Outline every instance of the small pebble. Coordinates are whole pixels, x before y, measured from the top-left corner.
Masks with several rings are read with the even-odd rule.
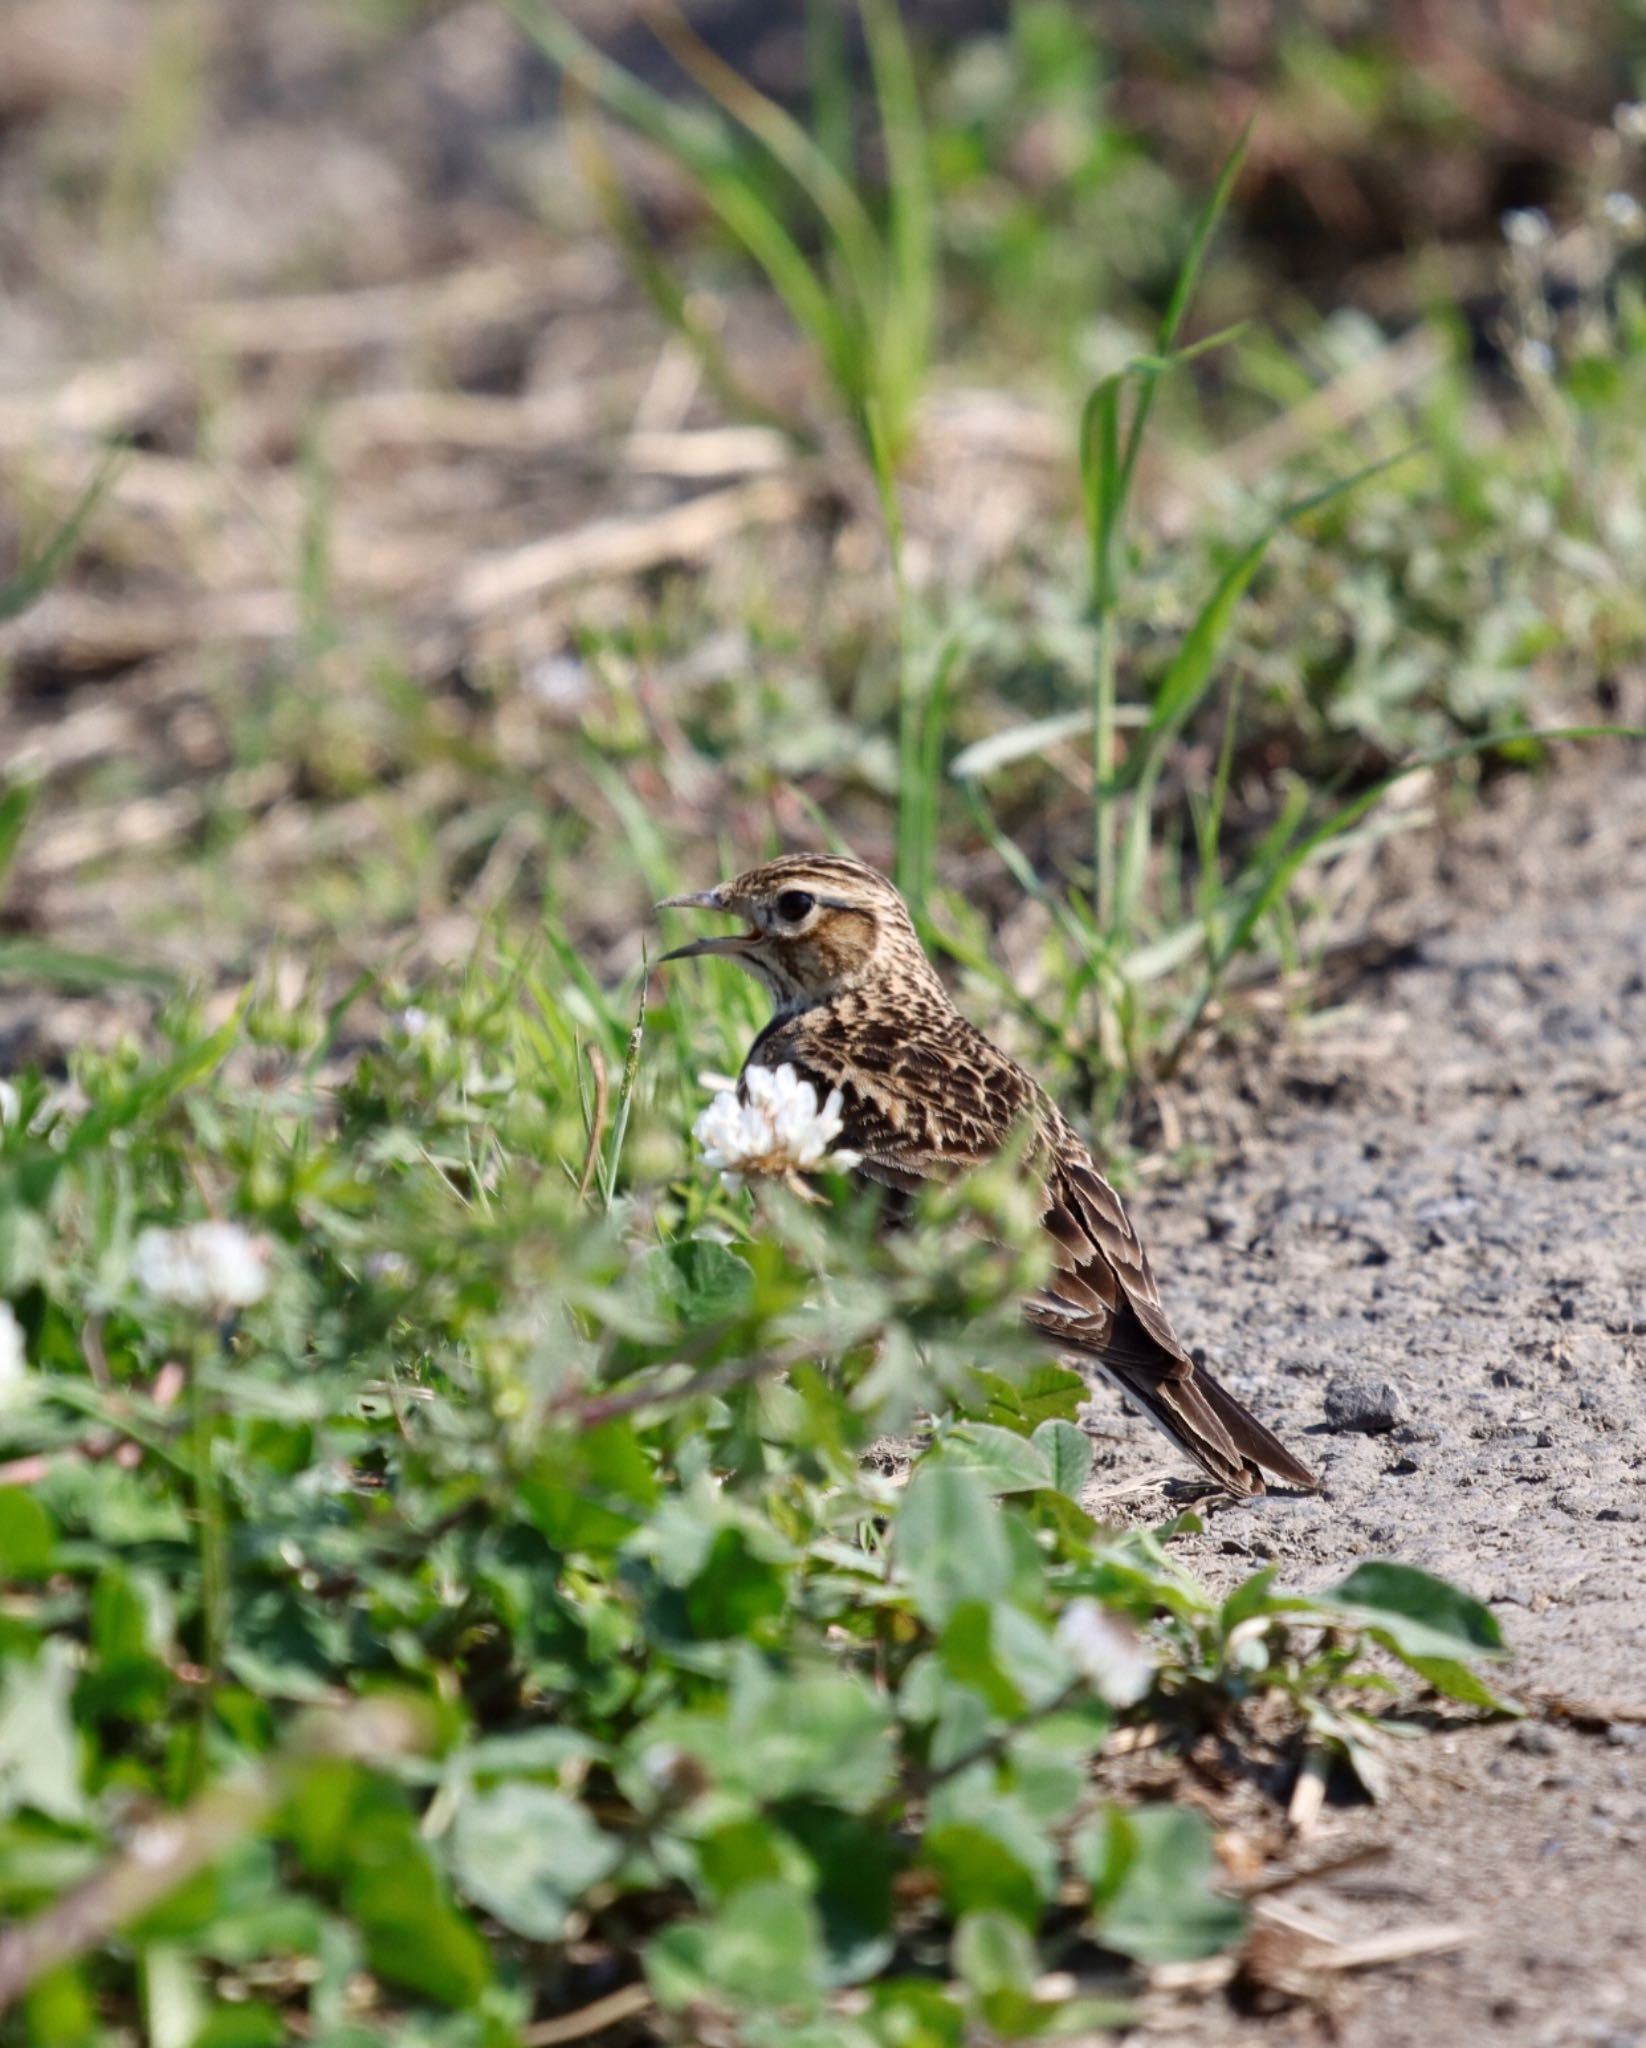
[[[1393,1383],[1340,1376],[1329,1381],[1324,1398],[1324,1413],[1328,1426],[1338,1432],[1382,1433],[1391,1430],[1405,1417],[1406,1409],[1403,1397]]]

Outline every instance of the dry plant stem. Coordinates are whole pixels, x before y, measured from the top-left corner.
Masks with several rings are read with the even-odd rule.
[[[1322,1750],[1311,1749],[1305,1757],[1290,1799],[1287,1817],[1289,1825],[1299,1838],[1307,1837],[1316,1827],[1324,1805],[1331,1762]]]
[[[1439,1922],[1392,1930],[1350,1943],[1339,1944],[1333,1953],[1322,1960],[1320,1968],[1338,1972],[1380,1966],[1463,1947],[1478,1937],[1478,1929],[1465,1922]]]
[[[275,1790],[272,1773],[262,1771],[211,1789],[176,1817],[151,1821],[138,1829],[126,1850],[36,1918],[0,1932],[0,2011],[6,2010],[41,1976],[100,1946],[110,1935],[154,1906],[253,1828],[272,1804]]]
[[[1158,514],[1159,525],[1170,535],[1185,531],[1195,510],[1216,496],[1221,485],[1246,485],[1275,473],[1303,452],[1341,432],[1389,401],[1419,388],[1445,367],[1450,352],[1445,338],[1429,327],[1419,327],[1348,369],[1284,413],[1232,444],[1219,455],[1200,461],[1167,487]]]
[[[943,1766],[910,1772],[895,1795],[900,1799],[922,1798],[978,1763],[1001,1756],[1010,1741],[1023,1731],[1059,1714],[1085,1695],[1088,1689],[1085,1679],[1077,1679],[1012,1725],[989,1734]]]
[[[83,1883],[30,1920],[0,1931],[0,2014],[7,2010],[42,1976],[99,1947],[121,1928],[150,1910],[257,1825],[282,1794],[290,1766],[304,1755],[354,1756],[380,1762],[385,1755],[404,1753],[418,1746],[421,1728],[405,1707],[388,1701],[362,1701],[322,1720],[313,1720],[292,1747],[255,1770],[209,1789],[176,1814],[140,1825],[126,1846]]]
[[[1385,1931],[1353,1941],[1340,1940],[1334,1930],[1304,1911],[1273,1899],[1262,1899],[1253,1906],[1265,1928],[1299,1945],[1294,1961],[1307,1972],[1336,1973],[1384,1965],[1462,1947],[1477,1937],[1478,1930],[1465,1922],[1425,1922]]]
[[[1082,1504],[1089,1512],[1099,1506],[1144,1494],[1151,1494],[1166,1482],[1181,1475],[1177,1467],[1160,1466],[1144,1472],[1135,1479],[1100,1490],[1086,1492],[1082,1497]]]
[[[584,2039],[628,2019],[635,2018],[651,2009],[653,2004],[651,1993],[643,1984],[630,1984],[573,2012],[528,2025],[519,2031],[522,2048],[558,2048],[558,2044]]]
[[[700,429],[646,430],[631,433],[623,445],[622,455],[627,466],[639,472],[684,479],[697,479],[779,471],[794,459],[790,441],[772,428],[756,426]]]
[[[672,1406],[691,1399],[717,1395],[788,1370],[811,1354],[807,1353],[784,1353],[747,1359],[696,1375],[675,1387],[661,1388],[651,1385],[608,1396],[566,1396],[548,1403],[545,1416],[568,1419],[573,1427],[583,1431],[652,1408]]]
[[[1646,1726],[1646,1701],[1630,1701],[1616,1698],[1597,1700],[1584,1699],[1553,1691],[1537,1690],[1526,1695],[1526,1702],[1543,1720],[1562,1721],[1584,1730],[1602,1729],[1612,1724]]]
[[[174,653],[179,646],[214,641],[280,642],[292,636],[299,620],[292,594],[278,589],[246,589],[177,598],[118,600],[88,599],[72,591],[55,592],[0,634],[0,648],[12,661],[57,662],[70,671],[96,672]]]
[[[104,1393],[111,1391],[112,1383],[102,1337],[102,1318],[99,1314],[87,1317],[82,1329],[82,1352],[95,1385]]]
[[[1097,923],[1102,934],[1110,934],[1114,905],[1114,874],[1117,838],[1112,789],[1115,767],[1116,654],[1112,608],[1105,602],[1097,618],[1098,637],[1093,726],[1093,840]]]
[[[808,495],[805,485],[790,477],[765,476],[696,497],[658,513],[600,520],[515,550],[478,558],[460,577],[455,596],[456,610],[470,620],[532,601],[548,592],[584,578],[636,575],[671,560],[699,558],[750,525],[780,524],[800,514]]]
[[[607,302],[614,295],[620,272],[608,255],[579,249],[545,260],[478,264],[403,284],[375,285],[314,294],[282,294],[216,302],[201,308],[196,319],[201,338],[212,347],[261,356],[358,351],[403,341],[407,333],[448,334],[534,314],[544,306],[590,308]]]
[[[1162,1723],[1150,1722],[1120,1729],[1111,1737],[1105,1747],[1106,1754],[1112,1757],[1124,1756],[1159,1746],[1164,1739],[1166,1731]]]
[[[160,796],[130,800],[63,816],[38,833],[19,866],[19,878],[36,885],[117,853],[127,855],[171,845],[193,830],[208,813],[207,798],[198,792],[179,790]],[[285,795],[295,779],[289,765],[271,762],[231,773],[219,787],[224,801],[243,812],[261,813]]]
[[[588,1147],[577,1190],[579,1201],[586,1199],[593,1182],[607,1125],[609,1101],[609,1084],[605,1061],[599,1047],[591,1043],[585,1050],[595,1092],[594,1106],[590,1124]]]
[[[1249,1900],[1256,1900],[1270,1895],[1387,1858],[1391,1850],[1387,1843],[1376,1842],[1361,1845],[1321,1858],[1302,1866],[1268,1872],[1249,1883],[1236,1888],[1239,1896]]]
[[[196,1531],[201,1581],[201,1663],[206,1677],[196,1696],[196,1717],[189,1774],[190,1789],[198,1792],[207,1771],[207,1738],[227,1633],[228,1578],[222,1510],[213,1461],[213,1411],[202,1371],[209,1348],[207,1339],[199,1339],[189,1365],[190,1432]]]

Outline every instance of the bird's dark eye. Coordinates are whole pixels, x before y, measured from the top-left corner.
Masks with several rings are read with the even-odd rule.
[[[786,890],[777,897],[775,907],[780,918],[786,923],[797,924],[803,920],[814,907],[815,899],[810,893],[800,890]]]

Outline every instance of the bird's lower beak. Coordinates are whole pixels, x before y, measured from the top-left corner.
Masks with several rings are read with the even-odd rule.
[[[739,955],[747,949],[756,937],[752,931],[700,939],[661,955],[655,964],[659,965],[688,958],[707,955]]]
[[[656,964],[707,955],[740,955],[759,934],[750,930],[741,933],[703,938],[662,955]],[[719,889],[662,899],[655,908],[702,909],[734,913],[737,906],[726,904]]]

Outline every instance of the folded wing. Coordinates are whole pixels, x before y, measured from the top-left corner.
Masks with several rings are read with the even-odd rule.
[[[790,1062],[824,1094],[838,1086],[843,1092],[843,1145],[860,1154],[863,1174],[901,1192],[974,1169],[997,1153],[1027,1121],[1035,1127],[1024,1168],[1044,1179],[1046,1202],[1042,1220],[1054,1246],[1055,1272],[1025,1303],[1026,1320],[1053,1343],[1090,1358],[1171,1440],[1232,1494],[1261,1494],[1264,1470],[1292,1486],[1315,1490],[1320,1482],[1241,1403],[1186,1354],[1165,1312],[1151,1266],[1123,1205],[1066,1122],[1028,1076],[964,1025],[959,1043],[928,1048],[918,1040],[877,1044],[872,1053],[842,1063],[835,1045],[826,1060],[806,1041],[803,1018],[750,1051],[751,1063]],[[941,1086],[914,1069],[935,1061]]]

